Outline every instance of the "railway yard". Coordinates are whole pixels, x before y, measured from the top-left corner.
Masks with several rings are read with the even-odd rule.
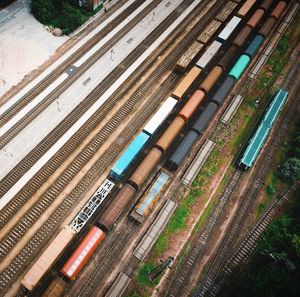
[[[70,37],[55,55],[10,92],[0,98],[0,296],[133,296],[216,296],[228,278],[250,258],[258,241],[272,220],[283,211],[300,184],[299,180],[284,188],[257,218],[253,219],[271,170],[277,167],[276,155],[284,143],[290,128],[299,116],[299,98],[300,4],[295,0],[118,0],[111,3],[106,12],[100,12]],[[277,54],[282,41],[292,36],[288,49],[282,55],[283,62],[271,73],[269,61],[281,61]]]

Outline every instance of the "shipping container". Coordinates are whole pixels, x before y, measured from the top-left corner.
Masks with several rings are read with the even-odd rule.
[[[280,1],[276,6],[272,12],[271,12],[270,16],[275,18],[278,19],[281,15],[285,9],[287,5],[285,1]]]
[[[215,144],[212,140],[207,139],[197,154],[195,158],[192,163],[187,170],[182,179],[182,183],[187,186],[190,186],[196,177],[200,170],[204,164],[215,145]]]
[[[180,117],[176,117],[162,135],[156,143],[156,145],[155,146],[159,148],[162,152],[166,152],[166,151],[174,140],[180,133],[181,130],[185,124],[185,120],[184,119]]]
[[[203,90],[206,93],[208,93],[215,84],[222,74],[223,70],[222,67],[218,66],[214,66],[212,69],[201,84],[200,85],[199,89]]]
[[[154,147],[148,153],[145,157],[131,176],[129,180],[130,183],[137,188],[139,188],[145,181],[155,167],[158,163],[162,155],[162,152],[158,149]]]
[[[261,35],[256,35],[254,39],[251,41],[250,45],[249,45],[244,53],[250,57],[252,58],[257,52],[259,48],[263,42],[264,41],[264,37]]]
[[[173,97],[179,100],[181,100],[183,96],[186,92],[188,89],[199,75],[201,72],[200,68],[194,66],[180,82],[175,89],[172,94]]]
[[[60,272],[66,277],[70,280],[73,281],[77,276],[83,267],[87,262],[101,242],[105,238],[105,234],[99,227],[93,226],[67,261],[61,269]]]
[[[142,196],[140,200],[130,215],[133,218],[137,221],[141,223],[142,223],[145,218],[148,214],[149,212],[154,206],[159,197],[166,186],[169,179],[169,177],[166,173],[162,172],[160,172],[158,176],[155,179],[150,186]]]
[[[259,22],[262,18],[265,13],[266,12],[262,9],[257,9],[255,12],[248,21],[247,24],[249,26],[253,28],[255,28]]]
[[[177,102],[178,101],[171,97],[169,97],[160,107],[151,118],[145,126],[143,130],[144,132],[149,134],[150,135],[154,134],[158,128],[166,119],[169,116]]]
[[[258,34],[259,34],[267,38],[270,33],[274,27],[277,21],[276,20],[274,17],[269,17],[265,23],[264,23],[260,29]]]
[[[233,41],[233,44],[239,47],[242,47],[245,43],[246,41],[249,37],[253,29],[249,26],[248,25],[244,26],[238,34]]]
[[[149,252],[159,236],[170,219],[177,206],[177,203],[173,201],[168,199],[161,210],[153,223],[150,227],[147,232],[133,252],[134,256],[141,261],[143,261]]]
[[[176,65],[176,70],[183,72],[187,69],[194,59],[199,53],[204,46],[204,44],[197,41],[195,41],[181,57],[178,61]]]
[[[238,25],[240,23],[241,19],[241,18],[234,16],[233,17],[225,27],[220,33],[218,36],[218,39],[222,41],[220,42],[223,42],[227,40]]]
[[[53,265],[62,253],[72,240],[76,234],[74,230],[69,226],[65,226],[46,249],[25,275],[21,282],[24,287],[31,291],[35,288],[40,281]]]
[[[206,129],[208,125],[211,121],[215,114],[218,108],[218,105],[213,102],[210,102],[205,108],[201,114],[198,117],[194,124],[193,124],[191,129],[192,129],[200,135],[201,134],[203,134]]]
[[[139,133],[136,137],[130,144],[117,161],[113,167],[110,172],[110,176],[115,179],[120,181],[122,177],[128,168],[132,163],[137,156],[142,150],[150,137],[149,135],[143,132]]]
[[[237,14],[240,16],[245,16],[249,11],[252,7],[256,1],[257,0],[247,0],[242,7],[238,10]]]
[[[121,213],[126,206],[129,202],[134,196],[136,192],[136,190],[134,187],[127,183],[121,189],[109,205],[109,206],[101,216],[98,222],[99,225],[103,231],[107,231],[111,229]]]
[[[205,97],[205,93],[201,90],[196,90],[183,107],[180,111],[178,115],[184,119],[186,121],[188,120],[199,106]]]
[[[225,70],[226,71],[230,64],[233,60],[237,53],[238,49],[239,48],[235,45],[232,45],[226,52],[223,56],[218,64],[218,66],[222,67],[224,73]]]
[[[211,100],[212,101],[216,103],[220,106],[221,106],[227,97],[234,86],[236,82],[235,78],[228,76],[221,85],[213,96]]]
[[[65,287],[66,289],[66,284],[64,280],[57,278],[55,278],[43,293],[42,297],[60,297],[64,295]]]
[[[224,8],[221,11],[215,18],[217,20],[221,22],[224,22],[231,13],[235,8],[238,4],[231,1],[229,1],[225,4]]]
[[[238,80],[246,68],[250,61],[250,57],[246,55],[243,54],[235,64],[231,70],[230,71],[228,75],[233,77]]]
[[[198,37],[197,40],[202,43],[205,44],[207,43],[212,36],[218,29],[221,25],[222,23],[216,20],[212,20],[210,23]]]
[[[263,2],[259,7],[265,10],[266,11],[268,10],[274,1],[275,0],[264,0]]]
[[[166,164],[166,166],[169,170],[173,172],[177,170],[183,161],[190,152],[192,148],[196,142],[198,140],[199,136],[195,131],[191,130],[190,129],[178,146],[177,147],[175,151],[169,159]]]
[[[201,57],[197,62],[196,65],[202,69],[208,64],[215,55],[219,49],[221,47],[222,43],[218,41],[213,41],[213,42],[207,49]]]

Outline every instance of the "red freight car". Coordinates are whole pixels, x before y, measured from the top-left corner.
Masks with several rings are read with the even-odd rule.
[[[100,243],[104,238],[105,234],[102,230],[95,226],[93,226],[84,238],[80,244],[65,264],[61,269],[62,274],[66,276],[69,280],[74,280],[76,277]]]

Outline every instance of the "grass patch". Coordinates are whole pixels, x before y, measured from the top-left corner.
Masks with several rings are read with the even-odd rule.
[[[278,179],[276,175],[275,176],[274,171],[272,171],[269,176],[265,190],[266,195],[269,201],[273,199],[275,194],[277,193],[277,187]]]
[[[278,53],[276,49],[272,55],[271,59],[260,74],[255,83],[250,85],[242,103],[237,113],[229,125],[224,130],[221,125],[217,127],[211,139],[217,143],[200,172],[191,186],[188,193],[182,200],[165,229],[159,237],[154,246],[149,258],[150,263],[157,261],[169,247],[169,243],[172,239],[172,235],[178,233],[187,228],[187,220],[192,211],[192,207],[201,199],[205,199],[207,187],[222,164],[227,160],[226,156],[230,158],[240,152],[241,148],[248,138],[250,133],[254,128],[261,114],[260,112],[270,99],[276,87],[274,83],[289,57],[291,50],[295,45],[300,31],[298,30],[296,41],[294,32],[291,35],[291,30],[296,30],[296,26],[288,29],[288,38],[281,41],[278,46],[281,55],[279,65],[276,65],[277,57]],[[197,223],[193,232],[198,231],[203,225],[212,211],[216,201],[212,200],[206,207]],[[266,192],[271,197],[276,194],[278,182],[276,175],[272,173]],[[231,165],[221,182],[216,192],[216,196],[223,190],[234,167]],[[148,282],[140,275],[138,283],[138,292],[144,292]],[[188,243],[177,265],[179,265],[185,257],[190,247]],[[263,212],[266,207],[266,203],[262,202],[258,208],[258,212]],[[257,99],[260,103],[258,109],[255,103]],[[222,149],[227,144],[226,152]],[[300,17],[299,12],[296,17]],[[144,274],[143,270],[139,273]],[[143,294],[141,296],[147,296]]]
[[[137,278],[136,278],[140,286],[145,286],[154,287],[159,283],[159,279],[161,278],[156,278],[152,283],[147,277],[147,275],[157,266],[153,264],[145,262],[141,264],[139,269],[138,271]]]

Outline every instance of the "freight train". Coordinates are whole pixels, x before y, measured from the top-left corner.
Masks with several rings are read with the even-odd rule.
[[[178,137],[184,126],[188,123],[207,97],[207,95],[217,83],[238,54],[251,38],[250,43],[234,65],[217,91],[207,103],[205,109],[198,117],[182,141],[167,162],[166,167],[173,171],[178,168],[196,140],[203,132],[209,122],[223,103],[230,92],[265,39],[271,31],[287,6],[287,1],[280,1],[276,4],[274,0],[265,0],[259,6],[234,39],[232,45],[222,58],[210,71],[198,87],[179,111],[177,115],[156,142],[118,193],[112,200],[109,206],[101,216],[96,225],[92,227],[66,263],[60,270],[63,275],[70,280],[74,279],[104,238],[106,233],[111,229],[122,211],[137,192],[150,174]],[[119,181],[135,159],[138,153],[142,151],[146,144],[158,127],[172,112],[177,100],[181,100],[198,77],[203,68],[209,63],[220,47],[219,42],[229,37],[225,28],[208,47],[192,69],[188,73],[173,92],[173,96],[166,101],[167,110],[161,118],[162,120],[157,127],[157,117],[151,125],[151,120],[130,146],[137,148],[134,153],[128,147],[111,171],[110,176]],[[23,286],[32,291],[73,239],[76,233],[67,225],[26,274],[22,281]],[[63,281],[57,278],[48,288],[45,293],[46,296],[58,296],[65,285]],[[275,7],[254,38],[250,37],[272,4]],[[255,1],[247,1],[237,13],[239,17],[246,15]],[[238,25],[237,18],[230,23],[228,30],[232,32]],[[145,214],[146,209],[141,209],[140,213]],[[164,111],[159,109],[158,114]],[[151,199],[146,202],[150,205]],[[152,197],[156,197],[155,193]]]

